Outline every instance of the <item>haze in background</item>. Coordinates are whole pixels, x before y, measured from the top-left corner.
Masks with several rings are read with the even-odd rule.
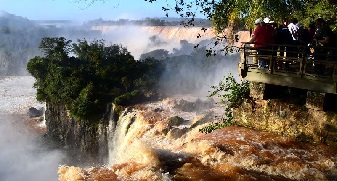
[[[4,48],[0,50],[0,75],[28,75],[26,68],[27,62],[35,56],[42,56],[38,48],[40,42],[43,37],[63,37],[76,43],[78,39],[95,40],[105,40],[106,45],[115,44],[119,44],[126,48],[136,60],[143,59],[147,57],[153,57],[164,62],[168,66],[162,75],[160,89],[167,93],[172,91],[176,94],[183,93],[194,93],[205,97],[208,93],[210,86],[215,85],[229,72],[236,71],[238,57],[234,57],[231,55],[224,56],[220,52],[215,56],[206,57],[206,47],[215,49],[213,40],[213,36],[209,34],[205,37],[197,38],[197,30],[201,32],[201,27],[189,27],[191,28],[157,26],[150,28],[146,26],[136,25],[113,26],[109,28],[104,25],[100,28],[95,25],[96,29],[87,25],[75,25],[70,21],[34,21],[15,15],[3,12],[0,18],[0,37]],[[216,48],[222,49],[226,42],[221,42]],[[197,49],[194,48],[196,44],[200,44]]]

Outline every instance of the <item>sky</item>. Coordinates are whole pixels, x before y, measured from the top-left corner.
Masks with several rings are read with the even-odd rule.
[[[165,17],[165,13],[161,7],[165,6],[167,3],[174,2],[173,0],[159,0],[156,2],[150,3],[143,0],[105,0],[105,2],[100,1],[90,4],[90,0],[0,0],[0,10],[32,20],[65,20],[86,21],[101,18],[105,20],[131,19],[141,19],[149,17],[151,18],[158,17]],[[176,13],[173,12],[169,13],[169,17],[177,17]]]

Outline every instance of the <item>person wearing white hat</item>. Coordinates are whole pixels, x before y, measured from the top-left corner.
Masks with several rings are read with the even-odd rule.
[[[268,17],[264,18],[263,22],[269,24],[271,24],[275,22],[273,21],[272,21],[268,18],[266,18]]]
[[[253,23],[257,26],[252,35],[252,37],[249,43],[254,43],[254,48],[258,49],[257,50],[257,54],[260,55],[265,55],[271,53],[269,52],[268,51],[269,47],[273,42],[274,44],[274,29],[270,26],[266,26],[265,22],[260,19],[258,19]],[[267,68],[268,64],[268,60],[267,60],[263,58],[259,58],[258,63],[258,67],[261,68]]]
[[[256,19],[258,20],[255,20],[254,24],[257,25],[259,25],[264,22],[260,19]]]

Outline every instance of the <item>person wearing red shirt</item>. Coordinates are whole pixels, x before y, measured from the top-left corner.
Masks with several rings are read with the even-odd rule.
[[[273,45],[274,41],[274,34],[275,30],[274,29],[271,25],[264,22],[260,19],[258,19],[255,21],[255,25],[257,26],[252,35],[252,37],[249,43],[254,43],[254,46],[257,50],[257,54],[260,55],[267,55],[272,53],[269,50],[272,43]],[[264,58],[259,58],[258,68],[267,68],[268,66],[267,62],[268,60]]]

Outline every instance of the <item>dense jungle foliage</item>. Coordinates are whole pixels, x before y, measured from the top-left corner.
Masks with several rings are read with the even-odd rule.
[[[107,104],[113,102],[119,105],[124,105],[132,103],[132,101],[139,100],[145,96],[153,93],[152,89],[156,83],[159,72],[161,71],[159,62],[149,58],[142,61],[136,61],[132,55],[125,48],[120,45],[112,45],[106,46],[103,40],[98,40],[90,42],[84,40],[78,40],[78,43],[73,43],[63,37],[55,38],[50,38],[46,37],[41,40],[40,49],[44,52],[45,56],[36,56],[28,62],[27,68],[30,74],[36,78],[37,100],[42,101],[47,101],[51,103],[65,105],[72,116],[80,120],[96,120],[100,118],[99,116],[105,111]]]

